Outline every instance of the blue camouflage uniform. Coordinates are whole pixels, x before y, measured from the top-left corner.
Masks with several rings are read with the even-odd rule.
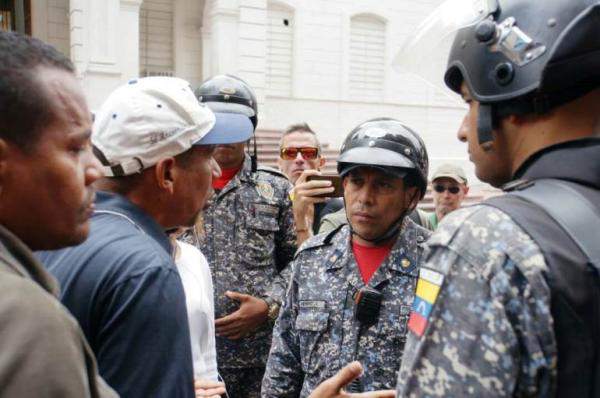
[[[298,251],[293,264],[292,279],[286,300],[275,327],[272,347],[262,387],[262,397],[306,397],[321,382],[334,374],[345,364],[355,359],[360,361],[366,370],[360,381],[364,390],[394,388],[403,351],[407,324],[424,243],[430,232],[419,227],[407,217],[404,221],[401,232],[390,253],[366,285],[381,291],[383,298],[378,322],[369,327],[362,326],[355,318],[355,293],[365,286],[351,248],[351,234],[347,225],[326,234],[322,234],[309,239]]]
[[[593,320],[597,313],[596,281],[580,251],[549,217],[534,206],[521,203],[519,218],[513,218],[492,205],[479,205],[458,210],[445,217],[428,243],[409,324],[409,334],[398,382],[398,397],[440,397],[444,396],[513,397],[593,396],[589,389],[594,377],[594,357],[598,336],[594,331]],[[543,150],[530,157],[515,174],[515,180],[534,181],[548,177],[577,182],[592,204],[600,203],[600,139],[589,138],[560,144]],[[560,304],[578,310],[574,313],[555,312]],[[569,283],[556,291],[556,280]],[[525,232],[520,225],[532,228]],[[557,274],[557,269],[570,275]]]
[[[284,175],[276,170],[259,166],[258,172],[252,173],[250,159],[247,155],[242,169],[223,189],[212,197],[203,213],[205,234],[198,237],[197,246],[206,257],[214,279],[215,309],[215,320],[230,314],[239,308],[238,302],[225,297],[225,291],[233,291],[265,299],[268,304],[282,302],[286,291],[290,264],[296,249],[296,240],[292,209],[289,192],[292,187]],[[270,348],[273,323],[267,322],[259,327],[255,332],[237,341],[217,336],[216,340],[219,371],[224,378],[230,395],[259,396],[260,383]],[[247,379],[252,379],[254,386],[248,385]],[[245,368],[250,376],[243,378]]]
[[[540,396],[543,392],[536,386],[545,385],[548,389],[556,375],[557,353],[550,310],[550,292],[543,275],[547,270],[543,254],[533,240],[507,215],[496,208],[480,205],[457,210],[446,217],[428,243],[428,248],[419,279],[414,307],[409,323],[409,337],[398,381],[398,396],[419,397],[464,396],[484,397],[519,396]]]

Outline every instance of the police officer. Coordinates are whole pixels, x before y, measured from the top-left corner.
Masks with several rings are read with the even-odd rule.
[[[222,169],[221,177],[212,182],[215,194],[203,213],[205,234],[199,236],[198,247],[205,255],[210,266],[214,280],[217,357],[219,372],[231,397],[258,397],[260,390],[260,385],[270,346],[272,327],[285,293],[286,285],[285,270],[292,258],[296,248],[292,208],[288,195],[291,185],[279,171],[256,165],[256,151],[250,157],[244,150],[246,143],[217,146],[214,157]],[[253,130],[257,125],[256,98],[251,87],[239,78],[228,75],[219,75],[207,80],[197,91],[198,99],[216,112],[228,114],[231,135],[238,134],[250,124]]]
[[[358,391],[394,387],[404,346],[407,323],[422,252],[422,244],[429,235],[428,231],[416,225],[407,215],[424,195],[427,183],[428,159],[424,144],[417,134],[394,119],[374,119],[359,125],[346,137],[338,161],[338,171],[343,180],[345,206],[349,222],[327,234],[321,234],[306,241],[295,256],[291,286],[274,331],[272,348],[262,386],[262,397],[306,397],[318,383],[331,376],[346,363],[355,359],[361,360],[365,367],[364,375],[353,384],[352,389]]]

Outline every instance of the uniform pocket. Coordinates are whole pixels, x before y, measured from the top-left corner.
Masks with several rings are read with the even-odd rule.
[[[317,345],[320,339],[327,329],[329,318],[329,312],[325,305],[325,302],[317,301],[319,302],[300,302],[300,308],[295,323],[300,345],[300,352],[303,371],[309,374],[313,373],[316,367],[316,363],[319,359],[320,355],[318,351]]]
[[[277,210],[277,206],[253,204],[244,216],[243,230],[240,232],[237,244],[238,253],[245,264],[250,267],[262,267],[271,266],[274,261],[275,239],[280,227],[276,216]],[[263,207],[273,208],[269,213],[265,209],[259,210]]]

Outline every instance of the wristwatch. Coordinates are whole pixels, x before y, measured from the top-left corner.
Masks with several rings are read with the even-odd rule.
[[[265,297],[263,300],[267,303],[268,307],[268,319],[273,322],[275,322],[279,314],[280,307],[278,303],[276,301],[269,297]]]

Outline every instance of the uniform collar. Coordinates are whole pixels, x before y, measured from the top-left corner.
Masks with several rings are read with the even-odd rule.
[[[138,206],[133,203],[123,196],[115,193],[103,191],[98,191],[95,204],[98,211],[93,217],[97,217],[103,211],[114,212],[126,217],[132,221],[139,229],[153,239],[171,255],[172,253],[172,246],[170,241],[164,230],[151,216]]]
[[[551,146],[541,150],[531,156],[519,167],[514,176],[514,180],[520,179],[531,180],[546,178],[556,178],[571,181],[596,188],[600,188],[600,138],[590,137],[571,141]]]
[[[215,200],[221,197],[232,190],[240,186],[242,182],[247,182],[252,180],[251,161],[249,155],[245,154],[244,162],[240,170],[214,198]]]
[[[420,255],[420,248],[423,238],[417,233],[417,229],[414,223],[406,217],[404,221],[399,235],[390,253],[369,281],[369,285],[374,287],[377,286],[393,277],[393,272],[397,272],[414,277],[418,276],[418,263]],[[363,285],[355,258],[352,251],[350,237],[350,231],[348,226],[344,226],[336,236],[332,239],[332,246],[336,248],[333,253],[327,258],[325,266],[326,270],[335,270],[347,267],[349,270],[349,282],[356,287]]]

